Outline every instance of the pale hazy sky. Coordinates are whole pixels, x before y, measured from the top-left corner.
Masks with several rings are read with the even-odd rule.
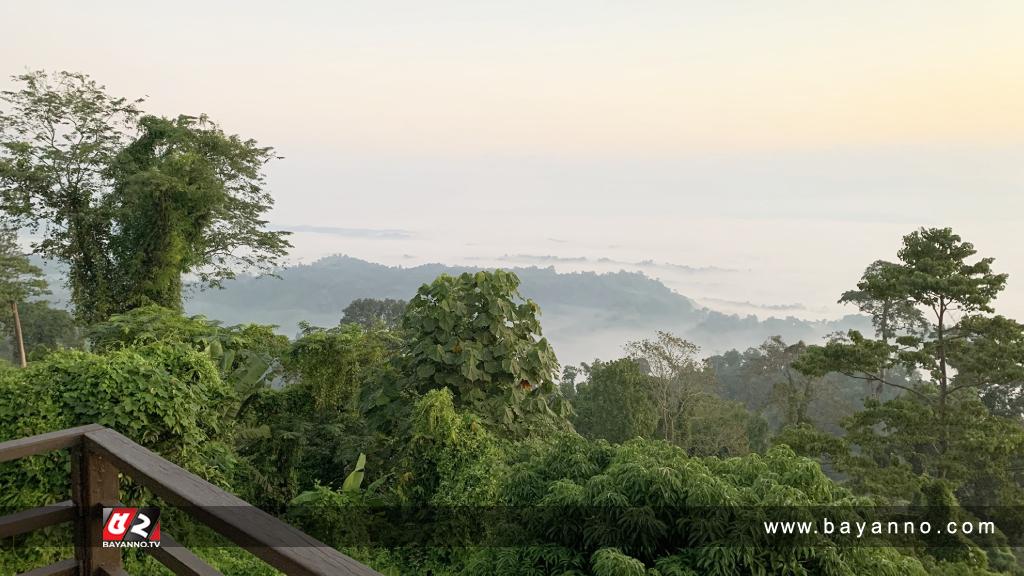
[[[309,226],[295,237],[297,260],[339,251],[387,263],[496,262],[506,254],[646,260],[735,269],[733,276],[649,270],[683,293],[726,310],[726,300],[771,305],[803,303],[805,316],[834,316],[836,298],[872,259],[893,257],[901,235],[920,225],[951,225],[1012,276],[1000,310],[1024,319],[1024,254],[1019,241],[1024,219],[1024,1],[1009,1],[539,2],[33,2],[0,4],[0,74],[39,68],[86,71],[119,95],[148,97],[147,110],[163,114],[205,112],[230,130],[274,146],[286,157],[268,169],[277,203],[272,221],[282,227]]]

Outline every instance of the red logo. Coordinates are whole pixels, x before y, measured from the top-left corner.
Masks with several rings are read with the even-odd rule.
[[[159,521],[160,509],[153,507],[133,508],[125,507],[103,508],[103,524],[102,547],[131,548],[160,547],[160,525]]]

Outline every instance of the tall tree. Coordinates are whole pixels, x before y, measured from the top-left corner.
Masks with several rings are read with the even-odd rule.
[[[17,353],[21,367],[28,365],[18,305],[28,298],[48,293],[47,286],[41,269],[31,264],[28,259],[21,251],[17,243],[16,233],[9,229],[0,227],[0,300],[8,306],[10,311],[10,321],[13,328],[14,347]]]
[[[19,225],[41,232],[41,239],[32,246],[35,252],[67,264],[69,286],[77,318],[92,323],[147,302],[180,309],[182,276],[192,274],[201,286],[217,286],[243,268],[267,272],[277,266],[289,245],[284,232],[268,231],[263,216],[273,205],[260,170],[275,156],[272,150],[240,137],[226,134],[205,117],[180,116],[174,119],[143,116],[136,101],[109,96],[104,87],[82,74],[34,72],[15,77],[22,89],[0,93],[8,108],[0,114],[0,208]]]
[[[234,277],[237,269],[269,269],[277,265],[289,246],[284,233],[265,229],[267,222],[261,218],[273,205],[261,172],[265,164],[276,157],[272,149],[234,135],[227,135],[205,116],[170,119],[145,116],[138,123],[140,134],[116,157],[109,171],[114,181],[113,193],[105,200],[116,224],[109,243],[118,279],[124,279],[117,292],[124,308],[151,303],[174,309],[181,309],[181,275],[193,273],[203,286],[220,286],[223,280]]]
[[[923,401],[934,405],[938,452],[941,457],[949,447],[950,423],[950,406],[956,393],[1004,383],[989,371],[984,377],[959,377],[954,364],[968,365],[973,355],[968,352],[972,344],[984,343],[989,354],[1013,356],[1014,350],[1005,346],[1020,341],[1021,326],[995,321],[984,314],[994,313],[991,302],[1005,286],[1007,275],[994,273],[991,266],[993,258],[982,258],[970,262],[977,252],[972,244],[964,241],[949,228],[919,229],[904,237],[898,261],[882,278],[868,276],[862,283],[865,290],[905,299],[929,314],[929,329],[922,333],[898,336],[894,343],[866,338],[856,331],[833,339],[824,346],[811,346],[799,362],[798,369],[810,375],[823,375],[832,370],[872,381],[881,381],[916,395]],[[910,372],[920,370],[930,376],[925,385],[934,388],[934,393],[916,386],[899,384],[886,377],[884,369],[899,366]],[[940,476],[947,474],[948,466],[939,467]]]
[[[67,264],[72,303],[81,318],[102,319],[109,314],[112,301],[108,283],[112,275],[108,245],[111,227],[101,199],[111,192],[112,183],[106,171],[130,137],[129,132],[139,114],[137,106],[142,100],[131,101],[107,95],[105,88],[83,74],[63,72],[52,75],[38,71],[13,77],[22,86],[20,90],[0,92],[0,101],[6,104],[6,110],[0,110],[0,200],[3,210],[15,224],[43,234],[33,245],[34,252]]]
[[[656,338],[633,341],[626,344],[625,349],[628,357],[639,363],[652,377],[652,395],[659,417],[658,429],[661,436],[670,442],[677,443],[682,440],[684,424],[680,418],[697,398],[710,392],[714,386],[713,373],[697,356],[699,349],[696,345],[668,332],[658,331]]]

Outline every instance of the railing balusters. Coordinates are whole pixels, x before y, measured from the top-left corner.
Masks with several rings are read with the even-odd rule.
[[[70,449],[72,502],[20,512],[0,518],[0,534],[8,537],[71,520],[74,526],[75,558],[25,572],[22,576],[125,576],[120,548],[102,548],[103,507],[119,507],[119,473],[124,473],[151,490],[170,504],[186,506],[192,516],[272,566],[294,576],[379,576],[378,573],[153,453],[114,431],[98,425],[90,425],[0,443],[0,463],[56,450]],[[164,535],[168,549],[148,549],[155,559],[177,574],[197,576],[218,576],[218,572],[186,549],[177,547],[170,535]]]
[[[71,460],[72,467],[71,472],[72,499],[79,510],[75,528],[75,554],[81,568],[80,576],[97,576],[103,570],[109,573],[115,573],[122,568],[121,550],[114,548],[102,548],[103,523],[102,507],[115,505],[119,497],[118,470],[108,461],[83,445],[72,449]]]

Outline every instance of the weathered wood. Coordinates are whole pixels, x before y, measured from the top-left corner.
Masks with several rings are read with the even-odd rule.
[[[166,532],[161,532],[161,546],[157,548],[149,548],[143,549],[151,556],[169,569],[177,576],[221,576],[223,575],[186,548],[182,547]]]
[[[77,576],[79,573],[77,560],[72,559],[67,559],[48,566],[37,568],[21,574],[18,576]]]
[[[224,491],[136,444],[113,430],[104,429],[88,432],[84,438],[84,446],[87,451],[97,453],[170,504],[179,506],[194,517],[277,569],[293,576],[366,576],[378,573],[238,498]]]
[[[75,531],[75,554],[81,568],[81,576],[95,576],[100,573],[100,569],[114,570],[122,568],[121,550],[117,548],[102,548],[103,522],[103,508],[116,506],[119,498],[119,485],[118,472],[111,461],[102,454],[93,451],[84,445],[72,450],[71,471],[72,498],[78,512]]]
[[[18,512],[0,518],[0,540],[29,532],[49,526],[71,521],[76,518],[77,512],[73,502],[69,500],[55,504]]]
[[[0,462],[4,462],[38,454],[72,447],[81,443],[81,437],[87,432],[105,429],[101,425],[92,424],[84,426],[42,434],[25,438],[11,440],[0,443]]]
[[[113,568],[109,569],[100,567],[97,572],[98,576],[129,576],[127,572],[121,568]]]

